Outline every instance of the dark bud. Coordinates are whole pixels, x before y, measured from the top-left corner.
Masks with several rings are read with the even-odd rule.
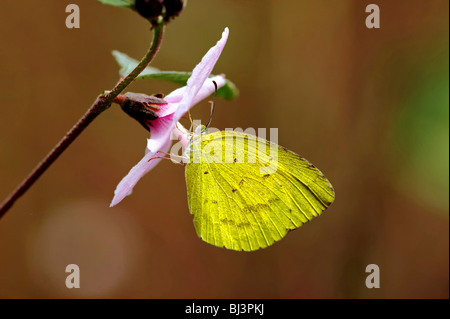
[[[135,10],[143,17],[150,20],[155,19],[162,15],[164,10],[164,6],[163,4],[164,0],[136,0],[135,3]]]
[[[164,0],[163,3],[165,7],[166,10],[164,18],[165,21],[169,21],[169,19],[173,18],[179,15],[179,14],[182,10],[186,4],[187,0]]]
[[[159,97],[140,94],[128,92],[128,93],[119,96],[113,101],[120,105],[123,111],[133,118],[137,120],[147,131],[150,131],[150,127],[152,126],[151,121],[155,120],[159,117],[156,113],[160,108],[160,106],[168,103],[165,100]]]

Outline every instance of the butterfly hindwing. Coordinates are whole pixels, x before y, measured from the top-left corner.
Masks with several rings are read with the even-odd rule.
[[[194,219],[194,225],[198,236],[207,242],[216,246],[236,250],[252,251],[261,248],[268,247],[285,236],[289,230],[296,229],[326,209],[334,201],[334,192],[332,186],[319,170],[307,161],[289,150],[255,136],[237,132],[223,131],[202,135],[192,144],[191,162],[186,165],[186,178],[189,209]],[[196,151],[197,158],[193,155]]]

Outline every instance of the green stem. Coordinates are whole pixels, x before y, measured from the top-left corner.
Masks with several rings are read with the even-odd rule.
[[[153,38],[152,43],[147,53],[133,71],[116,84],[116,85],[109,93],[100,95],[94,103],[83,116],[63,138],[23,181],[0,206],[0,218],[4,216],[9,209],[10,209],[17,199],[21,197],[51,165],[98,115],[110,107],[112,102],[148,65],[152,61],[159,49],[163,38],[165,25],[162,23],[154,27]]]

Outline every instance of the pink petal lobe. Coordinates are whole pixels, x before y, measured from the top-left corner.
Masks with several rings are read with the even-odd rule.
[[[198,93],[202,87],[205,81],[209,76],[222,52],[223,49],[227,41],[229,32],[228,28],[225,28],[221,38],[214,47],[211,48],[205,55],[200,62],[194,69],[191,76],[188,81],[186,90],[184,93],[174,117],[174,123],[178,122],[178,121],[189,109],[192,105],[195,97]]]
[[[219,89],[225,85],[226,84],[226,80],[224,76],[220,75],[219,76],[215,76],[207,79],[199,91],[194,98],[191,107],[196,104],[212,95],[215,91],[215,87],[214,86],[213,81],[215,81],[217,85],[217,89]]]
[[[163,117],[159,117],[158,119],[151,121],[150,132],[151,136],[147,143],[147,147],[149,151],[154,153],[161,149],[162,145],[168,140],[170,140],[170,133],[172,129],[173,117],[173,113]]]
[[[163,104],[157,105],[158,109],[157,110],[153,109],[154,113],[159,117],[163,117],[169,114],[171,114],[175,112],[178,106],[178,105],[171,103],[167,102],[167,104]]]
[[[160,110],[154,112],[159,117],[164,117],[171,114],[175,113],[175,112],[178,107],[178,102],[170,102],[166,100],[168,104],[164,105],[164,107],[160,107]]]
[[[218,89],[226,84],[226,79],[222,74],[217,76],[211,77],[206,80],[197,95],[191,107],[205,98],[214,93],[215,89],[212,81],[216,82]],[[186,92],[187,86],[185,86],[172,91],[171,93],[164,97],[165,101],[170,105],[177,104],[182,100],[183,96]],[[168,109],[172,110],[172,106],[169,106]],[[168,112],[165,112],[161,114],[168,114]]]
[[[114,193],[114,197],[110,205],[111,208],[116,205],[120,202],[127,196],[131,194],[134,187],[139,180],[147,173],[158,164],[161,158],[157,158],[153,159],[151,158],[157,157],[164,156],[164,154],[155,153],[151,152],[147,152],[140,162],[133,167],[130,171],[121,181],[116,188]],[[160,151],[164,152],[168,152],[171,145],[171,140],[169,139],[164,143],[160,149]]]
[[[182,99],[185,91],[186,90],[186,86],[182,87],[181,87],[173,91],[164,97],[164,100],[169,103],[174,103],[178,104]]]

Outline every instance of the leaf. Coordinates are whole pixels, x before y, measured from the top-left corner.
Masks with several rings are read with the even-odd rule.
[[[121,68],[119,72],[121,76],[124,76],[130,73],[139,63],[138,61],[121,52],[114,50],[112,54]],[[140,73],[140,76],[157,72],[159,72],[159,69],[148,66]]]
[[[147,66],[136,79],[156,79],[168,81],[174,83],[181,85],[186,85],[187,81],[191,75],[191,72],[166,71],[162,71],[156,68]],[[125,54],[118,51],[113,51],[112,53],[117,62],[121,68],[119,72],[121,76],[124,76],[131,72],[138,64],[138,61],[132,58]],[[226,84],[217,91],[217,96],[228,100],[237,98],[239,92],[237,88],[234,83],[227,79],[226,80]],[[211,78],[215,75],[210,75]]]
[[[132,8],[134,4],[134,0],[97,0],[100,2],[108,5],[120,7]]]

